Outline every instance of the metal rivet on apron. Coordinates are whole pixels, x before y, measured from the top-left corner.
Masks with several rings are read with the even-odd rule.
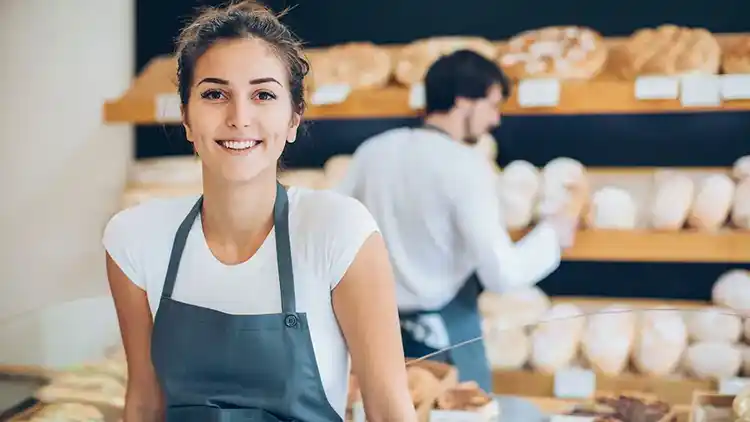
[[[292,328],[296,326],[298,322],[298,318],[294,315],[287,315],[285,318],[285,325],[288,327]]]

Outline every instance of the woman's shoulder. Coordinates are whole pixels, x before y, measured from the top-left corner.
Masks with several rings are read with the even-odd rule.
[[[178,226],[188,213],[199,197],[198,195],[191,195],[189,196],[184,196],[165,198],[156,198],[147,200],[136,205],[122,210],[115,214],[108,222],[105,232],[113,230],[124,231],[134,233],[153,233],[153,230],[162,231],[170,226]]]
[[[305,258],[308,264],[314,267],[319,276],[328,282],[332,289],[336,286],[358,253],[361,247],[368,238],[379,230],[374,218],[362,203],[355,199],[330,190],[316,190],[294,187],[289,190],[290,204],[290,230],[294,248],[299,255]]]
[[[331,190],[320,190],[298,187],[294,187],[289,190],[290,202],[290,219],[303,228],[332,229],[338,231],[352,228],[363,225],[370,227],[375,224],[371,214],[362,203],[356,199]]]

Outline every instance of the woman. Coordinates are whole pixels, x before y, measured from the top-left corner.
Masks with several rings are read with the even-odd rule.
[[[416,421],[408,391],[391,270],[386,249],[372,217],[359,202],[331,192],[282,187],[277,181],[277,162],[287,142],[293,142],[305,108],[302,82],[309,69],[292,34],[267,9],[247,2],[220,9],[208,9],[182,31],[177,52],[179,89],[185,133],[203,162],[203,196],[153,200],[115,215],[104,233],[109,281],[115,301],[129,368],[124,422],[171,421],[343,421],[349,372],[349,351],[369,421]]]

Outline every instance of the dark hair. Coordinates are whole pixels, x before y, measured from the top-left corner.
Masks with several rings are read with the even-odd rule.
[[[451,54],[443,56],[434,62],[429,68],[425,77],[425,110],[427,114],[435,112],[447,112],[455,106],[456,99],[460,97],[471,99],[478,99],[487,97],[490,86],[499,85],[505,100],[511,95],[511,83],[499,66],[483,56],[471,50],[460,50]]]
[[[286,64],[293,111],[302,115],[306,107],[304,92],[304,79],[309,71],[309,65],[302,52],[302,44],[290,30],[278,20],[281,15],[275,15],[268,8],[253,1],[244,0],[221,7],[210,7],[202,10],[198,16],[182,29],[178,38],[176,50],[178,89],[182,105],[186,107],[190,96],[196,62],[209,48],[219,41],[252,38],[264,40]]]

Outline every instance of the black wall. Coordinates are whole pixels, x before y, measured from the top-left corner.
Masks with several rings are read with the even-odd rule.
[[[367,40],[379,43],[404,43],[419,37],[456,34],[484,36],[491,39],[503,39],[527,29],[556,24],[590,25],[605,35],[626,35],[639,28],[667,23],[704,27],[715,32],[750,32],[750,3],[740,0],[697,1],[633,0],[626,2],[610,2],[602,0],[513,2],[484,0],[445,1],[383,0],[377,2],[329,0],[270,0],[265,3],[277,10],[297,4],[283,20],[310,46],[323,46],[353,40]],[[590,166],[728,166],[739,156],[750,153],[750,113],[688,113],[667,115],[615,116],[556,116],[506,117],[495,135],[500,142],[500,164],[523,158],[541,166],[552,158],[563,155],[576,158]],[[560,295],[603,295],[629,297],[664,297],[695,299],[709,299],[711,284],[721,272],[734,266],[707,264],[567,263],[540,285],[549,293]],[[399,125],[416,123],[414,119],[381,119],[375,120],[310,122],[309,133],[285,152],[285,166],[290,167],[320,166],[331,154],[352,152],[363,139],[380,131]],[[221,3],[215,1],[137,0],[137,65],[139,71],[152,57],[171,53],[174,39],[184,19],[190,16],[196,6]],[[147,157],[191,153],[178,127],[151,126],[137,128],[137,157]]]

